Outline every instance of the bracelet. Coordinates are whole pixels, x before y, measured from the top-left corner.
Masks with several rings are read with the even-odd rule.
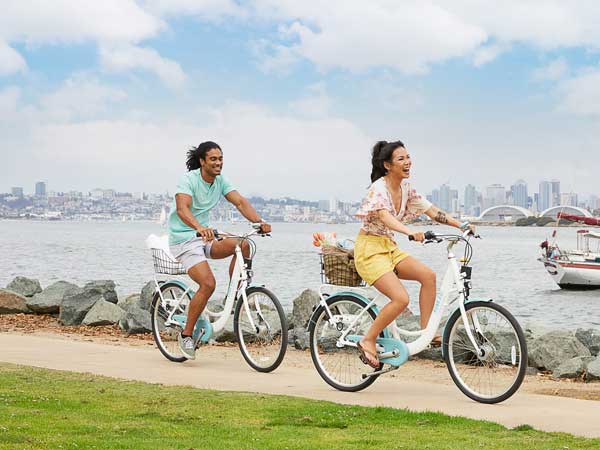
[[[460,229],[464,231],[465,230],[469,227],[470,223],[469,221],[464,221],[466,222],[461,223],[459,227]]]

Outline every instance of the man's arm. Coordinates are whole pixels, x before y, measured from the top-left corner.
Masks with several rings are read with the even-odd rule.
[[[177,214],[184,223],[197,231],[206,242],[210,241],[214,239],[214,235],[212,229],[204,227],[199,223],[191,212],[192,200],[192,196],[187,194],[179,193],[175,197]]]
[[[263,221],[249,201],[238,192],[234,190],[225,195],[225,197],[242,215],[244,217],[251,222],[256,223],[261,223],[261,231],[264,233],[269,233],[271,230],[271,226]]]

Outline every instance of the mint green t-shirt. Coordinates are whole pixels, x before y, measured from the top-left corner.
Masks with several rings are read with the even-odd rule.
[[[179,180],[175,194],[180,193],[190,195],[192,198],[191,212],[202,226],[208,227],[209,211],[216,206],[222,197],[235,190],[229,181],[221,175],[217,176],[212,184],[210,184],[203,180],[200,173],[200,169],[196,169],[188,172]],[[173,245],[181,243],[193,238],[196,236],[196,231],[184,223],[177,213],[176,206],[175,200],[170,212],[168,221],[169,235],[169,244]]]

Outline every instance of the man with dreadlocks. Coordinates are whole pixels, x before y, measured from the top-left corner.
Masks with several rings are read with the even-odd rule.
[[[248,200],[238,193],[229,181],[221,173],[223,165],[223,154],[219,145],[214,142],[204,142],[188,151],[186,164],[189,171],[179,180],[175,194],[175,204],[171,211],[168,221],[170,251],[183,266],[191,278],[199,285],[199,289],[190,301],[186,325],[179,338],[179,344],[182,351],[188,359],[195,359],[195,345],[192,336],[195,324],[215,289],[216,281],[206,259],[222,259],[234,255],[236,242],[232,240],[214,241],[214,234],[208,223],[209,212],[224,197],[237,208],[244,217],[252,222],[261,224],[260,232],[265,233],[271,232],[271,226],[263,221]],[[250,246],[244,241],[241,246],[244,256],[248,256]],[[229,266],[230,277],[234,269],[235,255]]]

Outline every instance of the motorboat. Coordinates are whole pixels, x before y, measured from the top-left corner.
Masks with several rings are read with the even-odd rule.
[[[555,282],[563,289],[600,289],[600,232],[590,231],[585,229],[577,230],[577,249],[563,249],[556,242],[550,243],[546,240],[541,244],[542,254],[538,259]],[[552,233],[554,238],[556,233]]]

